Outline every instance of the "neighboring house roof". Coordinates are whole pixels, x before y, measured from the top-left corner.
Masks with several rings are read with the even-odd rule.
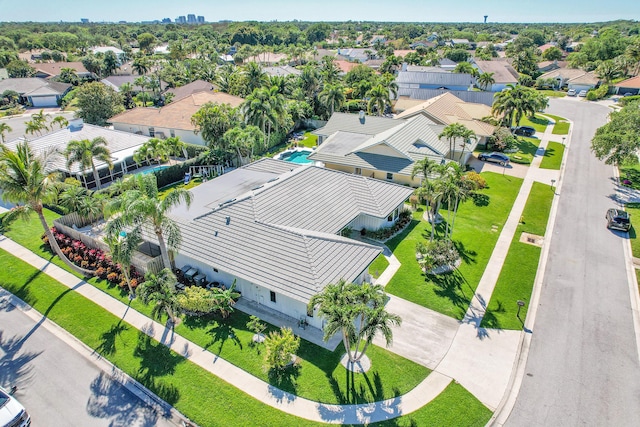
[[[61,95],[68,91],[71,85],[59,82],[51,82],[41,78],[11,78],[0,81],[0,94],[7,90],[12,90],[18,93],[22,96],[38,96]]]
[[[246,59],[245,62],[253,62],[269,64],[273,64],[278,63],[282,61],[287,62],[289,58],[287,54],[268,52],[264,52],[257,55],[252,56]]]
[[[105,53],[109,51],[111,51],[118,56],[124,54],[124,51],[116,47],[112,46],[100,46],[92,48],[92,51],[94,54],[99,53]]]
[[[335,60],[334,62],[336,66],[340,69],[342,73],[347,73],[357,66],[361,64],[359,63],[351,62],[344,60]]]
[[[492,115],[491,109],[488,105],[465,102],[450,93],[445,93],[408,109],[396,116],[397,119],[413,117],[417,115],[422,114],[435,123],[445,125],[456,123],[463,124],[477,135],[486,137],[492,135],[495,130],[495,127],[479,120],[485,117]]]
[[[119,92],[122,85],[126,83],[130,83],[133,87],[133,90],[137,92],[142,91],[142,87],[135,84],[135,80],[142,76],[136,75],[113,75],[105,78],[100,82],[112,88],[117,92]],[[161,91],[163,91],[167,88],[168,84],[161,80]]]
[[[451,44],[455,45],[464,44],[470,44],[470,41],[467,39],[452,39],[450,40]]]
[[[404,57],[409,53],[415,52],[415,50],[414,50],[408,49],[410,50],[394,50],[393,52],[394,56],[399,57]]]
[[[543,61],[537,64],[538,70],[543,70],[548,71],[561,68],[566,68],[566,67],[568,63],[567,61]]]
[[[111,154],[112,162],[117,163],[133,155],[134,151],[150,139],[147,137],[126,132],[108,129],[103,127],[80,123],[75,125],[71,124],[66,128],[58,130],[43,136],[29,140],[29,146],[36,152],[43,152],[49,150],[64,151],[69,141],[86,139],[92,140],[98,137],[103,137],[107,142],[107,147]],[[58,170],[74,174],[81,171],[77,162],[69,169],[66,165],[66,160],[62,154],[55,154],[51,159],[50,170]],[[16,145],[23,140],[21,138],[7,143],[8,148],[15,151]],[[107,165],[104,162],[96,161],[95,165],[99,169]]]
[[[183,86],[167,89],[165,93],[173,93],[173,102],[174,102],[187,96],[195,94],[193,93],[212,91],[217,90],[217,86],[212,83],[207,82],[203,80],[196,80]]]
[[[543,74],[538,78],[543,79],[551,79],[549,78],[561,79],[568,83],[594,85],[596,85],[599,81],[598,77],[592,72],[587,72],[581,69],[561,68],[562,69],[553,70]]]
[[[396,123],[394,127],[380,132],[374,135],[350,132],[341,130],[334,133],[315,150],[308,158],[317,161],[344,165],[366,169],[370,169],[406,175],[411,175],[414,163],[427,157],[440,160],[449,154],[449,143],[438,138],[444,126],[435,124],[425,116],[419,115],[406,120],[390,119]],[[393,151],[395,155],[381,155],[375,147],[385,146]]]
[[[462,73],[440,72],[422,72],[400,71],[396,79],[397,86],[416,85],[427,85],[440,87],[455,86],[463,86],[467,87],[475,84],[476,79],[469,74]]]
[[[544,53],[547,50],[553,47],[556,47],[556,45],[550,43],[546,43],[538,47],[539,50]]]
[[[161,108],[136,108],[124,112],[111,118],[108,122],[143,126],[169,128],[193,131],[195,128],[191,122],[191,117],[205,104],[209,102],[220,104],[228,104],[234,107],[238,107],[245,99],[222,92],[210,92],[204,91],[195,93],[173,102]]]
[[[384,218],[410,196],[412,189],[394,184],[312,166],[303,167],[287,164],[283,174],[280,161],[270,159],[237,169],[192,189],[193,201],[190,209],[180,206],[170,213],[180,225],[182,241],[178,252],[183,255],[298,301],[306,302],[326,286],[341,279],[352,281],[362,273],[381,251],[377,247],[337,235],[339,231],[362,213]],[[219,199],[232,196],[231,202],[220,204]],[[191,210],[200,214],[195,218]],[[230,192],[227,184],[234,187]]]
[[[359,48],[342,48],[338,50],[338,55],[340,55],[351,60],[355,60],[363,62],[369,59],[369,55],[364,51],[371,51],[375,55],[375,51],[371,49]]]
[[[438,63],[441,67],[445,67],[449,68],[457,66],[457,62],[454,61],[447,58],[443,58],[439,60],[438,59]]]
[[[640,76],[637,76],[630,78],[623,81],[619,82],[614,85],[615,87],[626,88],[636,88],[640,89]]]
[[[313,134],[321,136],[329,136],[338,131],[364,134],[369,135],[373,135],[397,126],[397,122],[390,118],[371,116],[366,115],[362,118],[357,114],[334,112],[325,126],[312,132]]]
[[[283,66],[263,67],[263,71],[270,76],[274,76],[301,75],[303,72],[293,67],[288,65]]]
[[[493,73],[493,79],[497,84],[512,83],[518,83],[519,73],[506,61],[486,61],[474,60],[475,63],[481,73]]]
[[[448,73],[452,72],[450,70],[444,69],[438,66],[425,66],[407,65],[405,70],[402,71],[415,72],[431,72]]]
[[[69,68],[74,69],[77,75],[86,75],[90,74],[88,70],[84,67],[83,62],[54,62],[50,63],[40,63],[34,64],[34,69],[35,67],[37,73],[42,74],[44,78],[58,76],[63,68]]]
[[[493,92],[479,91],[452,91],[444,89],[424,89],[402,88],[398,88],[398,94],[399,100],[393,107],[398,111],[402,111],[408,107],[402,108],[402,104],[398,105],[402,100],[402,97],[408,97],[414,100],[425,100],[433,98],[447,92],[451,93],[463,101],[477,103],[492,106],[495,94]]]

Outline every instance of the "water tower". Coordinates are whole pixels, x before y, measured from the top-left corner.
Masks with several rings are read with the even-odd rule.
[[[487,22],[488,15],[484,15],[484,24],[488,23]]]

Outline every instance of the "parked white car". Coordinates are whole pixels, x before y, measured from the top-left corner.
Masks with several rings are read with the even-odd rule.
[[[569,89],[567,92],[567,96],[576,96],[577,94],[576,90],[574,89]]]
[[[26,427],[30,426],[31,422],[30,416],[24,407],[7,391],[0,386],[0,426],[5,427]]]
[[[578,94],[579,97],[586,97],[587,95],[587,90],[581,90]]]

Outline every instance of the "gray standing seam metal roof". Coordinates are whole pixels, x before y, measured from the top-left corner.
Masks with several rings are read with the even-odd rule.
[[[87,139],[92,140],[98,137],[104,137],[107,141],[107,147],[113,156],[117,156],[119,152],[127,151],[140,146],[150,139],[148,137],[134,134],[122,131],[113,130],[88,124],[83,124],[81,128],[75,128],[71,126],[34,139],[29,141],[29,145],[33,151],[38,153],[53,150],[63,151],[70,140],[80,140]],[[62,154],[55,154],[51,159],[50,167],[54,170],[58,170],[71,173],[76,173],[80,171],[79,165],[77,163],[72,166],[70,170],[66,167],[66,160]],[[23,141],[22,138],[6,143],[10,150],[15,150],[18,143]],[[95,162],[96,168],[100,169],[106,165],[104,162]]]
[[[360,121],[359,114],[341,113],[334,113],[325,126],[312,132],[313,134],[323,136],[328,136],[338,131],[343,131],[363,134],[374,135],[390,128],[397,126],[397,122],[390,118],[371,116],[365,115],[364,119]]]
[[[495,92],[475,91],[454,91],[443,89],[398,88],[398,96],[406,96],[412,99],[428,100],[448,92],[465,102],[477,103],[492,106],[494,99]]]
[[[476,79],[469,74],[461,73],[426,72],[400,71],[396,79],[398,86],[409,84],[419,84],[445,86],[468,86],[476,83]]]
[[[350,281],[358,277],[381,251],[378,247],[334,235],[362,212],[384,218],[413,193],[411,188],[312,166],[304,166],[281,175],[279,179],[241,198],[193,219],[180,215],[181,210],[177,209],[171,214],[179,223],[182,234],[181,254],[305,303],[328,284],[343,279]],[[215,202],[216,193],[208,190],[218,187],[223,176],[194,188],[194,203],[201,207]],[[231,180],[238,176],[260,174],[273,175],[268,172],[255,170],[255,164],[227,173]],[[279,166],[274,160],[257,167]]]
[[[50,82],[41,78],[10,78],[0,81],[0,93],[1,93],[7,90],[12,90],[17,92],[21,95],[30,95],[30,93],[42,88],[48,87],[49,93],[59,95],[70,89],[71,85],[59,82]]]

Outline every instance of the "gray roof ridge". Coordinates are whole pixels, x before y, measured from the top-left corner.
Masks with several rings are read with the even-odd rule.
[[[375,193],[371,187],[371,181],[365,177],[365,184],[371,196],[371,199],[375,201],[376,207],[379,214],[380,212],[382,216],[383,215],[385,214],[381,213],[382,211],[378,198],[377,198]],[[353,188],[352,191],[354,191]]]
[[[391,148],[395,150],[399,153],[406,157],[406,153],[401,152],[401,151],[391,144],[387,142],[387,138],[402,130],[410,122],[406,120],[399,121],[398,125],[377,134],[372,135],[370,139],[366,141],[347,154],[353,154],[362,150],[368,148],[384,143]]]

